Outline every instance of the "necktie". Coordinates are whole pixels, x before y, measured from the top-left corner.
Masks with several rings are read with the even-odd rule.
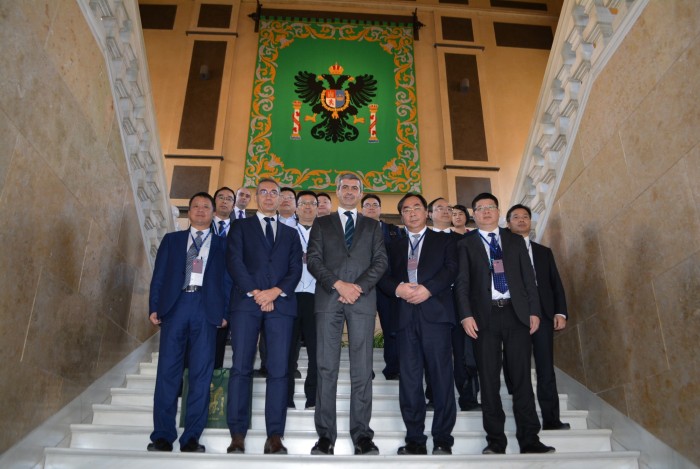
[[[239,210],[238,213],[238,219],[240,219],[244,218],[244,212],[243,210]]]
[[[193,262],[196,258],[203,242],[201,237],[203,233],[202,231],[197,231],[195,240],[190,246],[187,252],[185,277],[185,281],[183,287],[184,289],[189,285],[193,268]]]
[[[500,273],[496,273],[494,269],[493,276],[494,286],[499,293],[504,293],[508,291],[508,287],[504,271]],[[495,233],[489,233],[490,241],[490,248],[493,260],[502,260],[503,256],[501,248],[495,237]]]
[[[418,253],[418,242],[420,238],[419,234],[414,234],[410,236],[414,239],[411,243],[411,253],[409,257],[411,259],[417,257]],[[408,272],[409,282],[412,283],[417,283],[417,269],[411,269],[409,268]],[[415,263],[416,267],[417,267],[417,262]]]
[[[221,220],[217,223],[219,223],[219,229],[218,231],[220,236],[225,237],[226,235],[225,221],[223,220]]]
[[[271,222],[275,219],[271,217],[265,217],[263,218],[266,223],[265,234],[267,240],[271,247],[274,245],[274,234]]]
[[[344,212],[347,218],[345,226],[345,240],[347,248],[350,249],[352,244],[353,236],[355,229],[354,223],[351,210]]]

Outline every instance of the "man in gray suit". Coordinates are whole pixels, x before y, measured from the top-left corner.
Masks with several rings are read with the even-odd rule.
[[[318,378],[315,414],[315,424],[319,439],[310,454],[333,454],[337,434],[336,411],[336,396],[343,326],[347,320],[350,359],[351,391],[350,431],[356,455],[380,454],[372,440],[374,433],[369,425],[372,407],[373,336],[375,323],[376,305],[375,286],[387,268],[388,264],[381,227],[377,221],[357,213],[357,205],[363,194],[362,182],[356,174],[346,173],[338,176],[336,183],[339,209],[328,216],[317,219],[311,231],[307,254],[308,271],[317,279],[315,298]]]

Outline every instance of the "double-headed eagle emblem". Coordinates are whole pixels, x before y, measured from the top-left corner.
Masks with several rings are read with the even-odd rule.
[[[314,114],[313,122],[318,114],[322,118],[311,130],[311,136],[316,139],[334,142],[353,141],[358,138],[359,132],[357,128],[349,122],[349,116],[357,116],[359,109],[369,104],[377,93],[377,81],[373,75],[365,74],[355,77],[343,74],[344,68],[337,63],[329,68],[329,73],[319,75],[306,71],[299,71],[294,79],[295,91],[300,99],[308,105],[312,106],[311,110]],[[358,118],[352,123],[364,121]],[[324,82],[328,82],[328,88],[324,87]]]

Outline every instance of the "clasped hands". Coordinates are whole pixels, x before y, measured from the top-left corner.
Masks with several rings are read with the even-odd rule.
[[[270,312],[274,310],[274,301],[279,297],[282,292],[281,288],[275,287],[268,289],[264,290],[256,289],[250,292],[254,300],[260,307],[262,312]]]
[[[413,283],[400,283],[395,291],[396,295],[411,304],[419,304],[427,300],[431,295],[430,291],[421,284]]]
[[[342,303],[351,305],[355,303],[363,292],[362,288],[358,285],[340,280],[338,280],[333,286],[338,293],[339,293],[339,297],[338,301]]]

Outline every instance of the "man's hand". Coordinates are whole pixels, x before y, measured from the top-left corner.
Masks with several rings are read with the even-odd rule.
[[[567,321],[567,319],[563,316],[559,315],[555,315],[554,318],[554,330],[559,331],[565,329]]]
[[[477,336],[478,328],[476,322],[473,317],[468,317],[461,322],[464,329],[467,334],[474,339],[477,339],[478,335]]]
[[[272,312],[274,309],[274,304],[275,303],[271,302],[261,306],[261,311],[264,312]]]
[[[282,292],[281,288],[275,287],[265,290],[257,290],[253,297],[255,301],[258,305],[262,307],[271,303],[277,299]]]
[[[409,296],[405,298],[408,303],[413,304],[419,304],[427,300],[431,295],[430,291],[426,289],[423,285],[417,285]]]
[[[359,298],[362,293],[362,288],[358,285],[338,280],[333,286],[338,292],[340,296],[339,301],[345,304],[354,304]]]
[[[397,286],[395,293],[399,298],[406,299],[411,295],[418,284],[414,283],[402,283]]]
[[[149,316],[149,318],[150,322],[154,325],[160,325],[162,321],[158,318],[158,313],[156,312],[152,312]]]
[[[540,318],[536,316],[530,316],[530,335],[534,334],[538,329],[539,327],[540,322]]]
[[[223,319],[222,321],[222,325],[218,327],[221,328],[226,328],[227,324],[228,324],[226,319]]]

